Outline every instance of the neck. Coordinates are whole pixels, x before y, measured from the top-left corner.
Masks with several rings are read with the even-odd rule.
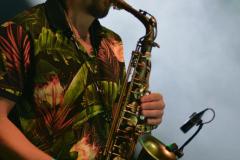
[[[84,39],[88,37],[89,33],[89,29],[95,19],[96,18],[86,13],[83,9],[79,9],[76,5],[70,3],[70,1],[66,1],[68,2],[66,5],[67,10],[66,15],[69,22],[72,28],[73,32],[78,32],[73,34],[79,34],[77,35]]]

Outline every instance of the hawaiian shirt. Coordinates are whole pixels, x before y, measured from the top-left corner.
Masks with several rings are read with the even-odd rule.
[[[14,101],[16,105],[9,115],[11,120],[33,144],[43,151],[60,160],[92,160],[97,158],[106,140],[110,125],[108,121],[104,118],[105,112],[112,112],[114,104],[117,100],[125,73],[123,57],[123,47],[120,37],[112,31],[102,26],[98,20],[95,20],[89,30],[92,44],[96,51],[91,57],[79,43],[80,47],[78,51],[71,38],[72,33],[67,23],[62,5],[56,0],[47,0],[47,2],[36,6],[19,14],[11,20],[1,25],[0,30],[0,96]],[[96,85],[102,90],[101,94],[97,92]]]

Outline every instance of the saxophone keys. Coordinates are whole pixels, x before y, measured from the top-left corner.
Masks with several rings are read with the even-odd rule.
[[[136,113],[126,110],[124,110],[124,112],[132,115],[136,116]]]
[[[114,148],[123,149],[118,145],[114,145]]]
[[[122,117],[122,119],[127,121],[131,121],[131,119],[124,117]]]
[[[158,43],[154,42],[153,43],[153,47],[161,48],[160,47],[160,45]]]
[[[117,132],[120,133],[118,132],[123,133],[127,134],[129,132],[119,129],[118,128]],[[120,137],[115,137],[118,138],[124,138],[126,137],[122,137],[118,136]]]

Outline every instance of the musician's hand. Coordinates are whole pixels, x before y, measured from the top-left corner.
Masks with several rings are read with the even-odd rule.
[[[152,125],[159,125],[162,121],[163,116],[164,112],[165,105],[162,94],[157,93],[153,93],[142,97],[141,99],[141,103],[142,115],[145,116],[146,120],[147,120],[147,124]]]

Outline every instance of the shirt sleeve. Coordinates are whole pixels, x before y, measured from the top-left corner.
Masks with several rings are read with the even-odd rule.
[[[17,101],[18,99],[22,94],[24,89],[26,77],[26,74],[28,70],[30,62],[30,40],[28,35],[24,30],[22,26],[14,24],[15,23],[9,22],[7,23],[6,23],[0,27],[0,96],[9,99],[13,101]]]

